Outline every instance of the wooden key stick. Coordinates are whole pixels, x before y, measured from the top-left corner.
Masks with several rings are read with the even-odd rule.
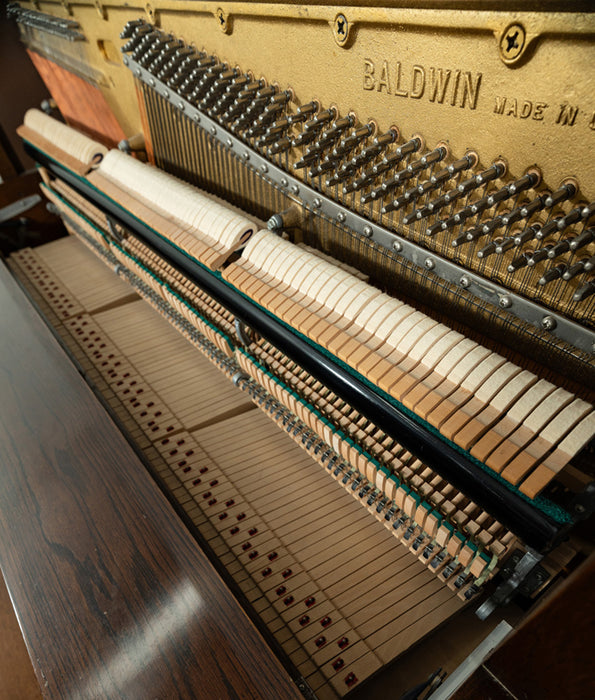
[[[519,367],[510,363],[504,363],[485,381],[479,387],[470,400],[466,403],[443,424],[441,428],[441,433],[447,438],[452,440],[457,433],[468,423],[468,421],[490,403],[492,399],[502,387],[508,384],[511,379],[521,371]]]
[[[549,484],[571,460],[575,456],[585,447],[595,434],[595,414],[591,412],[567,435],[551,454],[547,456],[544,460],[521,484],[519,488],[523,493],[531,498],[535,498],[543,488]]]
[[[529,414],[523,421],[490,455],[486,461],[488,466],[509,479],[516,479],[516,474],[510,472],[504,473],[504,469],[518,452],[535,436],[537,432],[572,400],[572,396],[563,389],[556,389],[536,407]]]
[[[537,377],[528,371],[524,370],[512,377],[494,397],[490,404],[486,406],[467,423],[456,435],[455,440],[457,444],[467,450],[489,430],[519,398],[529,388],[537,382]]]
[[[570,432],[592,409],[591,405],[579,399],[577,399],[568,405],[546,424],[539,434],[509,463],[502,473],[503,477],[513,484],[519,484],[536,464],[540,460],[560,442],[564,436]]]
[[[503,439],[515,430],[538,404],[554,391],[555,386],[544,380],[539,380],[527,390],[523,391],[501,420],[494,424],[489,431],[471,448],[471,454],[482,461],[498,446]]]

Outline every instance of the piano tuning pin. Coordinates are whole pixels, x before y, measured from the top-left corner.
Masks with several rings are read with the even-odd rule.
[[[553,259],[565,253],[570,250],[570,239],[565,239],[552,246],[552,247],[548,253],[548,258]]]
[[[333,121],[336,117],[337,113],[335,108],[332,107],[319,113],[314,117],[308,121],[305,122],[304,127],[304,131],[312,131],[310,130],[318,131],[326,124]]]
[[[595,293],[595,280],[590,280],[575,292],[573,296],[573,300],[578,302],[583,301],[591,296]]]
[[[125,32],[127,31],[126,26],[120,37],[122,39],[129,39],[121,49],[121,52],[128,53],[135,49],[147,35],[151,33],[153,29],[150,25],[146,24],[132,30],[124,36]]]
[[[401,159],[419,150],[422,146],[422,139],[418,137],[414,137],[408,141],[395,149],[395,154]]]
[[[468,153],[462,158],[454,162],[447,166],[447,170],[451,176],[468,169],[472,168],[477,162],[477,156],[473,153]]]
[[[374,127],[372,122],[357,129],[349,136],[341,140],[333,149],[332,154],[337,157],[339,156],[343,157],[355,148],[360,143],[373,133]]]
[[[582,208],[581,213],[581,218],[588,221],[595,212],[595,202],[592,202]]]
[[[318,110],[319,106],[315,100],[311,102],[306,104],[298,107],[296,114],[289,115],[290,123],[291,125],[304,122],[314,113]]]
[[[350,161],[343,164],[339,170],[331,177],[332,183],[330,184],[337,184],[342,182],[346,180],[351,177],[356,171],[356,169]]]
[[[594,269],[595,269],[595,255],[593,255],[585,262],[584,267],[585,271],[589,272]]]
[[[420,161],[426,168],[441,161],[447,156],[447,148],[444,146],[439,146],[429,153],[421,157]]]
[[[520,269],[527,266],[530,259],[532,255],[532,251],[525,251],[511,261],[507,268],[508,273],[513,273]]]
[[[585,257],[579,260],[571,266],[568,266],[562,276],[564,280],[568,281],[572,279],[578,275],[585,272],[585,264],[589,259]]]
[[[535,237],[539,240],[543,240],[551,235],[560,231],[558,224],[563,218],[562,216],[558,216],[548,222],[538,231],[536,233]]]
[[[554,247],[550,244],[543,247],[535,251],[534,252],[528,261],[528,266],[532,267],[543,260],[547,259],[549,252]]]
[[[565,264],[561,263],[551,268],[545,272],[538,282],[539,286],[544,286],[556,280],[563,278],[563,275],[567,268]]]
[[[327,157],[324,161],[314,168],[311,169],[309,173],[310,177],[314,177],[322,174],[331,170],[335,169],[336,165],[336,160],[331,157]]]
[[[443,230],[442,226],[444,222],[442,221],[438,221],[431,225],[426,229],[425,234],[428,236],[433,236]]]
[[[323,146],[327,146],[338,138],[339,138],[342,133],[353,126],[354,121],[354,117],[350,115],[336,120],[329,129],[323,131],[318,141],[319,145]]]
[[[276,143],[269,147],[267,152],[269,156],[272,156],[290,150],[292,147],[292,139],[288,137],[284,137]]]
[[[565,183],[555,192],[550,195],[546,198],[545,206],[550,208],[559,204],[574,196],[577,190],[573,183]]]
[[[296,136],[293,140],[292,143],[294,147],[298,147],[306,145],[315,141],[317,135],[315,129],[310,131],[303,131]]]
[[[513,236],[510,236],[497,241],[495,250],[496,254],[501,254],[505,252],[511,248],[515,246],[515,241]]]
[[[595,228],[585,229],[581,234],[570,240],[569,245],[571,251],[576,251],[588,244],[595,239]]]
[[[147,24],[144,19],[137,19],[135,20],[131,20],[126,23],[121,33],[119,39],[124,40],[130,38],[133,34],[137,32],[143,27],[150,29],[152,29],[151,25]]]
[[[508,189],[511,195],[516,195],[539,184],[540,176],[535,172],[529,172],[519,179],[508,185]]]
[[[469,234],[473,234],[475,231],[475,229],[471,229],[470,231],[467,231],[460,234],[454,239],[451,242],[451,246],[455,248],[459,247],[464,244],[469,243],[473,238],[468,238]]]
[[[588,212],[588,207],[583,207],[585,208],[579,206],[560,218],[558,221],[558,230],[561,231],[567,227],[575,223],[579,222],[582,218],[582,211],[587,210]]]
[[[510,186],[505,186],[499,190],[485,197],[485,201],[486,207],[491,207],[500,202],[509,198],[513,195],[510,190]]]
[[[516,247],[532,239],[536,238],[537,234],[540,230],[539,225],[535,224],[530,226],[520,233],[514,236],[514,243]]]
[[[381,212],[382,214],[386,214],[392,211],[396,211],[404,206],[409,203],[409,199],[405,199],[405,194],[400,197],[395,199],[382,207]],[[362,202],[364,201],[362,197]]]

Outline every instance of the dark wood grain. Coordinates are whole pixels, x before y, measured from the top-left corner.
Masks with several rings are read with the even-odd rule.
[[[512,697],[524,700],[593,700],[595,696],[595,675],[592,662],[595,621],[595,553],[533,612],[514,633],[503,642],[453,696],[453,700],[474,700],[478,698],[499,698]]]
[[[138,459],[5,269],[0,263],[0,563],[42,691],[46,697],[106,698],[301,698],[290,679],[151,480]]]

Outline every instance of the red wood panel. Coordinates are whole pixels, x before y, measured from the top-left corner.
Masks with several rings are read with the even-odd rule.
[[[100,90],[76,75],[34,52],[28,49],[28,54],[68,124],[85,132],[90,136],[110,147],[116,146],[119,141],[125,138],[124,133]]]

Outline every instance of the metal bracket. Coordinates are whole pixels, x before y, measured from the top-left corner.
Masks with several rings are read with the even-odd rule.
[[[576,520],[585,520],[591,516],[595,510],[595,481],[592,481],[579,493],[575,497],[569,507],[570,512],[575,516]]]
[[[116,225],[109,216],[106,216],[109,231],[114,240],[121,245],[123,238],[122,234],[118,230]]]
[[[243,345],[247,347],[251,345],[253,341],[250,337],[250,330],[240,319],[236,317],[234,321],[234,326],[236,334],[238,338]]]
[[[476,614],[479,619],[484,620],[499,606],[505,604],[510,601],[514,593],[523,581],[539,562],[543,556],[532,551],[527,551],[516,564],[512,573],[508,579],[498,586],[494,593],[476,610]]]

